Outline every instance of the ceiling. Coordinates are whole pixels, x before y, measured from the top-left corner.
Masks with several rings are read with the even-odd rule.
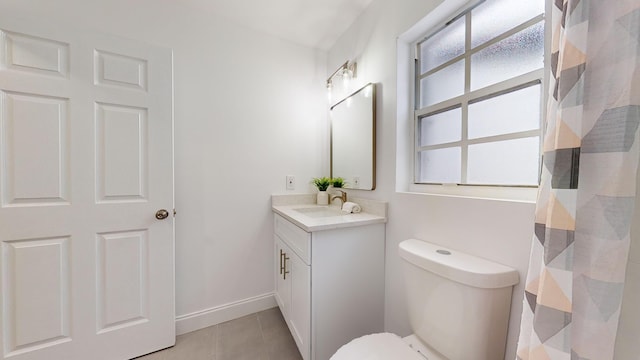
[[[76,21],[85,21],[90,23],[113,20],[108,16],[115,16],[122,21],[136,23],[136,16],[141,16],[140,12],[147,12],[149,16],[162,18],[176,13],[180,8],[218,16],[245,27],[309,47],[327,50],[334,45],[336,41],[370,5],[373,0],[133,0],[0,0],[0,11],[26,12],[33,16],[37,15],[60,14],[71,17]]]
[[[335,42],[365,10],[373,0],[215,0],[192,0],[194,4],[203,10],[215,13],[232,21],[259,31],[303,45],[324,50],[328,50]]]

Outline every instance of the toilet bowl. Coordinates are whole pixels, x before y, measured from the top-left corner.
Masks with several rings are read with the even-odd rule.
[[[519,277],[516,270],[497,263],[416,239],[408,239],[399,244],[399,253],[402,259],[410,322],[413,334],[404,338],[388,333],[367,335],[353,340],[339,349],[329,360],[471,360],[490,360],[503,359],[505,347],[513,286],[518,283]]]
[[[446,360],[442,356],[427,348],[414,334],[401,339],[398,335],[390,333],[379,333],[364,336],[353,340],[349,343],[341,347],[331,358],[331,360],[360,360],[364,359],[371,360]]]

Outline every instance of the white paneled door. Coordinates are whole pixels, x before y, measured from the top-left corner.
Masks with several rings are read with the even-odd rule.
[[[175,337],[172,111],[172,50],[85,31],[73,31],[10,19],[8,14],[0,14],[0,322],[0,357],[14,360],[61,360],[128,359],[173,345]]]

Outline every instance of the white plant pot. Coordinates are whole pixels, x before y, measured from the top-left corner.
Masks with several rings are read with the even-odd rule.
[[[319,191],[317,194],[317,205],[328,205],[329,200],[328,202],[329,197],[328,193],[325,191]]]

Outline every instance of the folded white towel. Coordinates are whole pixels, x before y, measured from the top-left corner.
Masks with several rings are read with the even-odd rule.
[[[348,213],[359,213],[362,211],[361,206],[353,202],[345,202],[342,207],[342,211]]]

